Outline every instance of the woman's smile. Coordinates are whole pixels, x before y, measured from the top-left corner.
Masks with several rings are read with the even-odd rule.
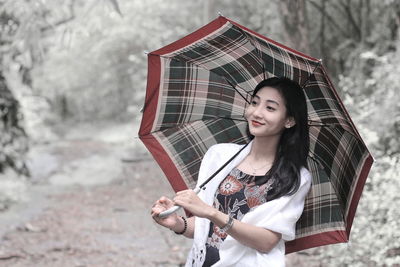
[[[264,125],[263,123],[253,120],[251,122],[254,127],[256,127]]]

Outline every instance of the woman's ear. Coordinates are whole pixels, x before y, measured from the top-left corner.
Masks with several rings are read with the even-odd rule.
[[[286,122],[285,124],[285,128],[289,128],[293,127],[296,123],[293,117],[289,117]]]

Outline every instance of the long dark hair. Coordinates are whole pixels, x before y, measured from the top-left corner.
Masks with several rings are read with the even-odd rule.
[[[277,90],[284,99],[288,117],[294,117],[295,125],[290,128],[285,128],[281,136],[273,165],[269,171],[263,176],[256,177],[255,183],[259,185],[263,184],[273,177],[275,179],[271,189],[268,193],[267,198],[269,200],[275,199],[285,195],[289,195],[293,194],[298,190],[301,181],[300,172],[302,167],[307,167],[307,158],[309,151],[309,135],[307,105],[306,100],[303,90],[300,85],[296,82],[284,77],[274,77],[261,81],[255,88],[252,94],[253,98],[262,87],[271,87]],[[248,130],[248,133],[251,139],[255,138],[253,137]]]

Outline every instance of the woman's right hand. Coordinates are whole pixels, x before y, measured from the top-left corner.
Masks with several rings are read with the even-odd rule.
[[[171,200],[165,197],[161,197],[160,199],[156,201],[152,207],[151,211],[151,215],[156,222],[161,225],[174,231],[181,231],[178,229],[180,225],[180,219],[176,213],[174,213],[164,218],[160,218],[158,215],[162,212],[174,206],[174,202]]]

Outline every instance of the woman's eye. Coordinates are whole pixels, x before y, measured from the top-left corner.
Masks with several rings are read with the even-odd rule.
[[[268,108],[266,109],[270,111],[274,111],[277,110],[273,107],[269,106],[265,107]]]
[[[251,100],[251,105],[254,105],[252,106],[257,105],[257,102],[253,100],[252,102]]]

